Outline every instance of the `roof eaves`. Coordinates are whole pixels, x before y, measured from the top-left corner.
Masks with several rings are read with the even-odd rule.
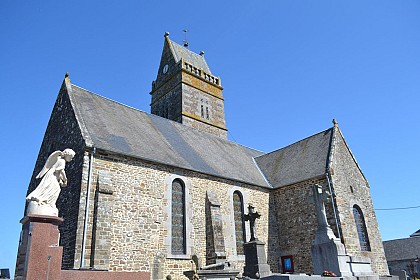
[[[180,169],[197,172],[203,174],[212,176],[220,178],[234,181],[251,185],[268,189],[272,188],[269,184],[265,185],[259,184],[255,182],[252,182],[246,181],[242,179],[232,177],[222,176],[222,175],[209,172],[204,172],[196,169],[190,168],[183,166],[175,165],[170,163],[144,157],[129,153],[124,153],[120,151],[116,151],[112,149],[108,148],[105,148],[97,147],[98,149],[120,155],[125,156],[127,156],[131,158],[143,160],[151,163],[155,163],[164,165]]]
[[[291,183],[281,185],[273,186],[271,187],[274,189],[279,189],[281,188],[290,186],[299,184],[303,182],[307,182],[309,180],[316,180],[325,178],[325,174],[319,174],[321,175],[317,175],[307,178],[306,178],[302,180]]]

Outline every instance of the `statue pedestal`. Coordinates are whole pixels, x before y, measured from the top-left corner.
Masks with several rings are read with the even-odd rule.
[[[19,222],[22,223],[22,228],[18,251],[15,273],[15,279],[60,279],[62,255],[63,248],[59,246],[59,235],[58,225],[62,223],[63,219],[58,217],[32,214],[28,214]]]
[[[350,258],[346,255],[344,246],[338,238],[332,238],[322,243],[314,242],[311,249],[312,253],[312,257],[314,270],[314,275],[320,275],[326,270],[334,273],[338,276],[352,276],[348,262]]]
[[[342,277],[356,276],[357,277],[369,277],[369,279],[378,279],[378,276],[373,274],[371,267],[371,260],[367,257],[356,257],[347,255],[344,246],[339,239],[334,236],[330,228],[328,227],[323,229],[319,229],[316,234],[316,236],[311,249],[314,271],[314,275],[321,275],[324,270],[334,272],[337,276]]]
[[[244,276],[257,279],[271,275],[270,267],[267,263],[265,251],[264,246],[266,244],[258,240],[254,240],[244,244],[245,258]]]
[[[36,215],[50,216],[54,216],[58,217],[58,209],[47,204],[41,205],[37,204],[39,203],[35,201],[29,201],[27,207],[26,214],[29,215],[33,214]]]

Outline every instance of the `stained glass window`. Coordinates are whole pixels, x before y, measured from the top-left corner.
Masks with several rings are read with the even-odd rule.
[[[244,250],[243,245],[245,241],[244,219],[243,218],[244,214],[243,205],[243,201],[241,193],[237,191],[236,190],[233,194],[233,198],[234,218],[235,225],[236,245],[237,254],[242,255],[244,254]]]
[[[178,180],[174,180],[172,184],[172,240],[171,253],[177,255],[186,254],[186,247],[185,216],[185,189],[182,181]]]
[[[369,251],[371,250],[365,222],[364,219],[363,214],[359,206],[355,205],[354,205],[353,209],[353,213],[358,234],[360,245],[362,251]]]

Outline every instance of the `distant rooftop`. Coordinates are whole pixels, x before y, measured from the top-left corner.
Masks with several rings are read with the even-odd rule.
[[[420,229],[418,230],[409,236],[412,237],[420,237]]]

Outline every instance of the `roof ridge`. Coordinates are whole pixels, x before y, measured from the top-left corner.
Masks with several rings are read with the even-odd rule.
[[[410,240],[413,238],[407,237],[402,237],[400,238],[393,239],[387,240],[383,240],[383,243],[388,242],[398,241],[405,240]]]
[[[322,133],[328,132],[327,131],[332,129],[333,127],[327,129],[314,134],[297,141],[288,145],[277,149],[270,152],[264,154],[257,157],[256,158],[266,155],[268,155],[277,152],[281,150],[289,147],[303,141],[313,137]]]
[[[230,140],[222,138],[213,134],[202,131],[196,128],[190,127],[169,119],[156,115],[149,113],[139,109],[120,102],[114,100],[110,98],[103,96],[92,91],[86,89],[74,84],[70,84],[89,93],[97,96],[104,99],[125,107],[145,114],[154,118],[172,122],[177,126],[183,128],[181,129],[185,129],[195,131],[201,134],[204,134],[215,139],[221,140],[241,147],[261,153],[262,153],[262,155],[266,154],[262,151],[244,145],[239,143],[234,142]]]
[[[184,48],[187,51],[199,57],[204,59],[204,57],[193,51],[186,47],[183,47],[183,46],[168,38],[171,43],[171,44],[175,44],[176,46],[180,48]]]

